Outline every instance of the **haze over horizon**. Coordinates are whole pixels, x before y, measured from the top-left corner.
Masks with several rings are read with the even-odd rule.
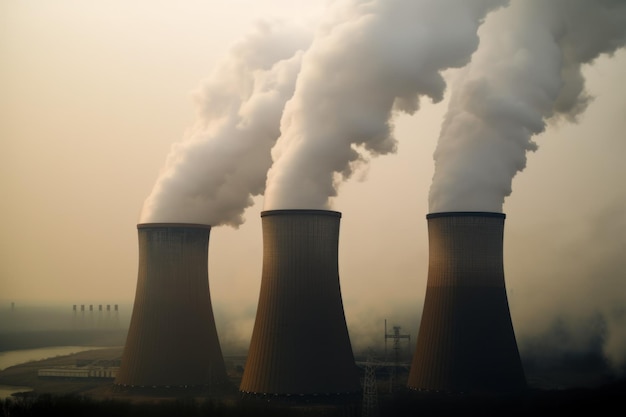
[[[197,92],[206,91],[211,72],[231,54],[230,45],[265,31],[255,21],[281,16],[312,30],[322,18],[325,2],[272,0],[262,7],[250,1],[175,4],[113,1],[85,4],[64,0],[51,4],[9,0],[0,6],[3,28],[0,50],[6,58],[0,74],[3,144],[1,185],[6,192],[0,209],[5,218],[0,277],[0,299],[5,303],[125,303],[132,304],[137,278],[137,225],[141,210],[172,150],[192,134],[203,114],[201,104],[213,102]],[[626,53],[622,47],[612,56],[602,55],[581,68],[591,100],[576,122],[560,120],[531,137],[539,149],[527,155],[526,168],[512,180],[512,193],[504,200],[505,226],[505,271],[512,317],[520,346],[540,338],[549,349],[576,351],[595,348],[599,336],[604,355],[617,366],[626,364],[626,260],[626,193],[622,184],[625,177],[626,88],[621,81],[626,69]],[[384,317],[414,335],[425,291],[428,251],[425,215],[429,212],[428,197],[435,169],[433,157],[456,83],[464,71],[455,69],[441,73],[447,84],[438,103],[423,98],[419,111],[395,113],[390,120],[398,150],[369,160],[347,177],[332,200],[332,209],[342,212],[339,261],[343,301],[350,333],[363,347],[376,335]],[[260,214],[265,203],[262,194],[243,199],[242,217],[231,216],[218,227],[212,228],[209,247],[209,278],[215,315],[221,318],[220,337],[244,345],[251,334],[260,281],[262,248]],[[296,49],[307,42],[306,29],[282,55],[266,56],[270,63],[251,60],[255,78],[241,72],[245,83],[267,92],[276,86],[283,96],[271,95],[279,105],[295,87],[289,75],[298,58]],[[482,40],[499,35],[490,23],[490,14],[478,33]],[[234,115],[254,107],[232,107]],[[273,21],[267,21],[265,28],[280,27]],[[272,65],[284,57],[282,68]]]

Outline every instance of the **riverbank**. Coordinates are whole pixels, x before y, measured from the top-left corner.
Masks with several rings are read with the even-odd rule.
[[[67,356],[84,351],[105,348],[100,346],[51,346],[53,347],[48,347],[29,349],[20,349],[8,351],[0,351],[0,371],[16,365],[57,357]]]
[[[46,393],[58,395],[63,394],[85,394],[111,385],[113,381],[106,379],[80,380],[39,378],[37,373],[39,369],[53,367],[74,365],[78,362],[86,362],[98,360],[120,360],[123,347],[112,347],[110,348],[99,348],[87,350],[69,355],[58,356],[40,360],[32,361],[9,367],[0,372],[0,385],[26,387],[31,388],[34,393]]]
[[[61,395],[84,395],[99,400],[116,398],[133,402],[154,402],[155,398],[115,391],[113,387],[113,380],[109,378],[39,378],[38,370],[45,368],[65,367],[91,363],[96,361],[100,362],[119,363],[122,355],[123,346],[114,347],[98,348],[87,350],[72,354],[33,361],[16,365],[0,371],[0,385],[27,387],[31,389],[32,395],[46,394]],[[232,387],[229,391],[236,394],[245,361],[245,356],[230,356],[224,358],[229,374],[232,379]],[[161,395],[160,400],[168,399]],[[169,399],[176,399],[175,394]]]

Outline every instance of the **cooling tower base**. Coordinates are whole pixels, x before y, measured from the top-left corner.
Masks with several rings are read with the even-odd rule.
[[[511,326],[505,289],[501,287],[432,287],[427,289],[428,295],[424,308],[422,326],[419,337],[429,342],[418,343],[417,357],[429,357],[428,361],[415,361],[412,378],[408,388],[429,391],[466,392],[473,391],[515,391],[525,388],[525,380]]]
[[[223,382],[206,385],[184,386],[134,386],[130,385],[114,384],[113,391],[117,396],[122,396],[126,395],[133,396],[141,396],[158,398],[187,397],[191,396],[204,397],[221,396],[231,394],[236,394],[238,391],[236,385],[229,382]]]
[[[340,407],[349,407],[358,406],[362,400],[362,396],[361,392],[345,393],[309,394],[269,394],[257,393],[241,392],[241,399],[250,403],[272,403],[276,405],[293,406],[312,405]]]

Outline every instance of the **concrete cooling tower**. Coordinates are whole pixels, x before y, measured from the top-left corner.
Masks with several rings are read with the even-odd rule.
[[[407,385],[413,389],[452,392],[503,392],[516,391],[527,387],[511,320],[505,285],[503,263],[503,234],[505,215],[500,213],[480,212],[445,212],[427,214],[429,243],[429,261],[426,294],[416,348]]]
[[[197,387],[226,382],[227,376],[215,324],[210,297],[208,278],[208,247],[210,226],[193,224],[159,223],[138,224],[139,255],[138,279],[132,317],[119,371],[115,381],[117,386],[158,388],[167,387]]]
[[[262,212],[263,246],[263,266],[259,302],[247,360],[239,391],[247,394],[278,397],[287,396],[337,396],[343,394],[359,393],[360,389],[359,377],[352,350],[343,309],[338,270],[338,244],[341,213],[323,210],[273,210]]]

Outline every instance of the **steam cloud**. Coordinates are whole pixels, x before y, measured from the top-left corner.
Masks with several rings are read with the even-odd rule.
[[[183,141],[173,146],[162,171],[142,210],[140,222],[186,222],[238,226],[243,223],[243,211],[253,204],[252,197],[264,194],[267,179],[266,208],[328,208],[341,180],[348,179],[357,167],[371,156],[395,152],[396,146],[391,118],[394,111],[416,112],[422,94],[437,102],[442,100],[446,84],[440,71],[465,65],[478,45],[477,30],[487,13],[508,2],[504,0],[468,0],[460,3],[454,0],[380,0],[374,1],[346,0],[337,2],[328,10],[327,19],[318,30],[310,48],[303,54],[311,42],[310,34],[284,25],[264,24],[253,34],[238,44],[204,84],[198,94],[198,121]]]
[[[435,155],[435,171],[430,191],[429,206],[431,212],[454,211],[502,211],[505,198],[511,194],[513,177],[525,168],[527,152],[538,150],[532,137],[543,132],[549,123],[576,122],[593,99],[585,90],[585,79],[581,69],[603,54],[611,55],[626,44],[626,1],[565,0],[513,0],[509,7],[492,14],[480,29],[481,43],[470,64],[459,71],[459,76],[453,86],[448,110],[443,123]],[[595,255],[586,242],[611,242],[621,248],[622,237],[607,238],[590,233],[582,248],[569,248],[577,259],[585,259],[590,267],[569,271],[562,265],[555,271],[543,271],[546,275],[540,285],[546,291],[546,282],[553,280],[562,283],[566,274],[567,287],[584,288],[583,294],[571,294],[563,300],[597,300],[584,309],[579,302],[575,308],[555,302],[553,295],[542,306],[535,302],[533,312],[521,312],[533,319],[521,320],[521,348],[527,352],[534,350],[558,354],[563,350],[600,351],[611,365],[621,370],[626,365],[623,300],[616,277],[621,275],[622,256],[616,255],[602,245],[602,256]],[[621,211],[606,216],[615,230],[623,230]],[[597,234],[608,229],[599,221],[593,221],[593,229]],[[539,259],[544,255],[527,256],[546,266]],[[530,299],[537,295],[531,289],[527,289]],[[562,251],[563,242],[559,242],[559,249],[544,252]],[[590,289],[587,282],[593,277],[594,284]]]
[[[268,173],[264,209],[291,209],[295,208],[328,209],[341,181],[350,178],[359,165],[371,157],[395,152],[397,143],[393,135],[392,116],[395,111],[413,113],[419,109],[420,96],[426,96],[436,102],[442,100],[446,85],[441,70],[465,66],[478,45],[477,30],[488,12],[507,3],[499,0],[476,0],[459,2],[455,0],[384,0],[366,2],[354,0],[337,3],[330,11],[328,20],[323,24],[304,56],[294,95],[285,108],[281,123],[281,135],[272,151],[273,165]]]
[[[590,63],[602,54],[611,54],[626,43],[626,3],[622,1],[604,0],[556,0],[552,1],[524,0],[512,2],[509,7],[493,14],[481,29],[485,34],[481,39],[481,45],[455,85],[435,153],[435,171],[431,188],[429,203],[431,212],[452,211],[502,211],[505,197],[511,194],[513,177],[526,166],[526,153],[538,149],[531,136],[544,132],[547,122],[564,119],[574,122],[592,100],[585,90],[585,80],[581,70],[582,65]]]
[[[311,34],[303,28],[278,22],[258,24],[256,30],[233,47],[230,54],[204,83],[196,94],[198,112],[196,125],[190,130],[185,140],[173,146],[162,171],[151,193],[145,201],[140,222],[180,222],[238,226],[243,223],[243,211],[253,204],[252,196],[263,194],[266,173],[272,163],[270,151],[279,135],[280,119],[285,102],[291,97],[299,70],[302,52],[310,43]]]
[[[335,2],[314,37],[304,29],[275,23],[258,26],[257,31],[239,43],[198,92],[198,121],[184,141],[173,146],[162,172],[143,208],[141,222],[187,222],[237,226],[243,223],[243,211],[252,204],[252,197],[265,194],[265,209],[310,208],[329,209],[339,186],[370,158],[396,152],[397,142],[393,135],[393,117],[396,112],[418,112],[422,95],[436,102],[442,101],[447,84],[441,72],[450,68],[459,68],[435,154],[435,171],[429,197],[430,211],[502,211],[505,198],[511,194],[513,176],[525,168],[527,152],[538,149],[533,137],[543,132],[549,123],[575,122],[592,100],[586,90],[582,67],[603,54],[611,54],[626,43],[626,2],[617,0],[483,0],[347,0]],[[616,295],[601,313],[604,355],[617,367],[625,363],[623,329],[626,317],[623,309],[611,310],[623,300]],[[227,336],[232,344],[246,348],[245,336],[236,332]],[[238,319],[250,330],[254,313],[252,309]],[[373,330],[351,331],[363,341]],[[555,339],[554,345],[562,346],[563,339]]]

